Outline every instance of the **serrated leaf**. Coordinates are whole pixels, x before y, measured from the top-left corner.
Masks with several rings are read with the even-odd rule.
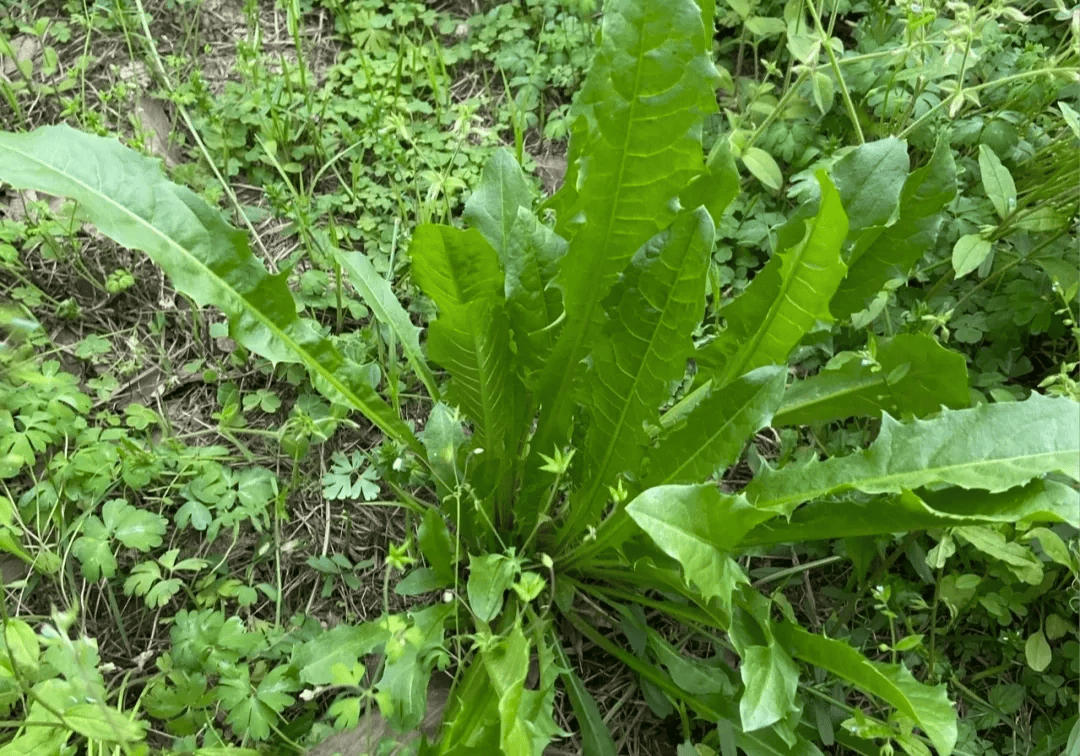
[[[656,544],[661,550],[681,564],[686,581],[700,591],[704,599],[717,598],[729,605],[732,592],[738,584],[747,582],[745,575],[727,554],[749,530],[772,515],[752,507],[742,495],[732,496],[721,493],[714,484],[699,485],[669,485],[650,488],[634,498],[626,508],[626,513]]]
[[[1037,585],[1042,582],[1043,574],[1042,563],[1028,547],[1014,541],[1007,541],[1005,537],[995,529],[983,526],[964,526],[956,529],[955,534],[981,552],[1004,563],[1020,580],[1031,585]]]
[[[786,380],[786,371],[779,367],[767,366],[750,372],[720,389],[714,389],[686,416],[684,421],[665,435],[650,454],[651,465],[645,483],[645,487],[676,483],[696,483],[735,463],[748,440],[760,429],[770,424],[773,412],[782,397]]]
[[[315,686],[335,684],[336,678],[333,669],[339,666],[349,669],[363,666],[363,656],[372,652],[389,638],[389,632],[373,621],[356,626],[341,624],[295,646],[292,653],[291,663],[297,670],[301,681]]]
[[[837,370],[823,370],[816,375],[791,383],[773,420],[774,426],[810,424],[860,416],[879,417],[883,411],[893,415],[911,414],[920,417],[934,413],[943,405],[950,408],[963,408],[970,404],[969,380],[964,356],[940,345],[933,337],[923,334],[900,334],[893,338],[879,341],[876,358],[880,368],[875,373],[874,366],[857,359],[848,361]],[[890,380],[890,375],[907,365],[907,370],[899,380]]]
[[[991,242],[978,234],[968,234],[960,237],[954,245],[952,252],[952,264],[957,279],[978,268],[991,252],[992,248]]]
[[[740,547],[746,548],[770,544],[860,537],[970,525],[997,523],[1013,523],[1023,520],[1077,523],[1080,518],[1080,493],[1055,481],[1037,480],[1026,485],[991,495],[983,491],[947,489],[939,492],[920,491],[918,495],[907,490],[891,498],[875,498],[868,501],[815,501],[799,508],[786,520],[774,519],[756,527],[741,540]]]
[[[788,513],[801,503],[853,488],[866,493],[899,493],[903,490],[944,484],[998,493],[1051,472],[1062,472],[1077,480],[1080,474],[1080,426],[1074,421],[1080,408],[1069,398],[1047,398],[1034,393],[1027,401],[993,404],[955,411],[945,411],[935,419],[902,425],[884,413],[878,438],[863,452],[777,471],[767,468],[744,490],[747,497],[757,507]]]
[[[593,353],[593,370],[588,376],[589,404],[592,421],[586,436],[585,449],[590,479],[586,501],[578,510],[585,517],[603,503],[607,485],[622,471],[635,471],[649,440],[643,424],[657,422],[659,406],[670,396],[670,384],[683,376],[693,345],[690,334],[703,315],[707,256],[712,247],[714,228],[712,220],[703,208],[680,218],[670,229],[651,240],[637,252],[609,303],[610,322]]]
[[[500,451],[500,458],[505,458],[503,451],[513,451],[522,420],[523,387],[515,365],[503,303],[491,298],[444,309],[437,320],[428,327],[428,348],[431,359],[447,370],[452,379],[447,391],[447,399],[460,408],[475,425],[475,443],[480,447]]]
[[[103,577],[112,578],[116,575],[117,563],[108,531],[96,516],[90,516],[82,523],[83,534],[76,539],[72,546],[72,553],[80,562],[82,574],[89,580],[96,581]]]
[[[773,364],[786,364],[789,354],[818,320],[831,322],[828,303],[847,270],[840,258],[840,250],[847,232],[847,220],[838,194],[823,171],[817,176],[822,187],[822,200],[816,217],[804,227],[801,221],[790,225],[781,232],[774,255],[742,295],[720,311],[727,320],[727,328],[716,340],[697,353],[698,366],[712,372],[714,385],[720,386],[758,367]]]
[[[941,756],[949,756],[955,746],[957,738],[956,714],[948,698],[945,685],[930,686],[917,682],[904,666],[872,662],[846,643],[810,633],[797,626],[784,622],[775,626],[773,631],[778,641],[797,658],[826,670],[848,681],[860,689],[885,701],[916,723],[926,734]]]
[[[768,188],[778,192],[783,183],[783,176],[779,166],[771,155],[763,149],[756,147],[749,147],[741,156],[744,165],[750,173]]]
[[[245,235],[225,222],[218,211],[188,189],[172,183],[163,176],[159,163],[121,145],[117,140],[89,135],[59,124],[24,134],[0,134],[0,179],[18,188],[30,188],[76,200],[101,232],[123,246],[143,251],[166,272],[175,287],[201,306],[216,305],[229,317],[229,333],[235,341],[272,362],[301,363],[307,368],[317,389],[333,400],[359,410],[383,432],[422,455],[424,451],[408,427],[308,320],[300,318],[286,282],[287,271],[271,276],[251,252]]]
[[[505,285],[508,313],[521,361],[531,369],[540,369],[551,352],[558,332],[550,328],[562,312],[562,295],[555,283],[559,261],[566,252],[567,242],[541,223],[526,208],[520,208],[510,230],[509,250],[505,264]]]
[[[463,215],[470,227],[479,231],[494,249],[503,269],[508,270],[508,261],[513,252],[511,240],[511,229],[518,217],[519,209],[531,210],[533,194],[532,189],[526,180],[520,166],[509,150],[502,148],[494,151],[484,166],[479,184],[466,202]]]
[[[905,181],[899,204],[900,218],[877,236],[867,235],[852,251],[848,263],[848,272],[830,303],[830,311],[838,318],[846,318],[863,308],[867,299],[877,294],[891,275],[907,276],[912,266],[929,251],[934,248],[942,222],[941,210],[955,197],[957,189],[955,164],[948,138],[941,137],[927,165],[911,172]]]
[[[692,0],[676,0],[659,4],[621,0],[607,4],[599,36],[599,46],[582,88],[575,99],[566,181],[551,202],[558,215],[557,233],[571,241],[557,280],[563,291],[566,323],[539,382],[538,403],[546,408],[536,432],[534,448],[547,452],[562,442],[569,424],[573,382],[600,322],[598,306],[634,253],[646,242],[668,226],[679,212],[674,199],[703,168],[700,128],[706,116],[716,111],[715,87],[720,79],[712,58],[713,18]]]
[[[995,152],[985,144],[980,144],[978,160],[983,187],[999,216],[1004,219],[1015,210],[1017,194],[1015,184],[1010,172],[1003,164]]]
[[[403,353],[416,374],[421,380],[431,397],[437,402],[440,397],[437,384],[423,356],[419,343],[420,328],[413,324],[408,314],[395,296],[389,282],[378,273],[365,255],[359,252],[349,252],[333,247],[334,257],[346,272],[350,282],[377,320],[391,329],[402,348]]]

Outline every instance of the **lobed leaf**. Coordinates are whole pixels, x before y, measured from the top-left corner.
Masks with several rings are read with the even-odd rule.
[[[985,405],[957,411],[944,411],[935,419],[902,425],[886,413],[882,417],[880,434],[870,447],[859,453],[777,471],[767,467],[747,487],[743,493],[757,507],[790,514],[800,503],[852,489],[868,493],[899,493],[904,489],[948,485],[997,493],[1028,482],[1049,472],[1061,472],[1074,479],[1080,478],[1080,427],[1075,420],[1080,409],[1073,399],[1047,398],[1034,393],[1027,401]]]
[[[956,714],[948,698],[945,685],[927,686],[916,681],[909,671],[901,665],[890,665],[870,661],[847,643],[810,633],[791,623],[786,622],[775,625],[773,631],[778,641],[797,658],[826,670],[850,682],[857,687],[882,699],[915,722],[925,733],[941,756],[949,756],[955,746],[957,738]]]
[[[683,423],[664,436],[650,455],[651,464],[645,482],[645,487],[676,483],[694,483],[702,481],[736,462],[749,438],[760,429],[770,424],[773,412],[783,396],[787,371],[775,366],[767,366],[750,372],[721,389],[714,389],[687,415]]]
[[[703,120],[716,109],[714,90],[720,78],[712,60],[712,18],[691,0],[651,3],[617,0],[606,4],[597,53],[573,107],[574,120],[566,181],[552,201],[558,212],[560,234],[571,239],[568,251],[561,261],[558,282],[563,291],[567,319],[557,346],[542,376],[539,402],[550,407],[537,431],[537,448],[549,450],[569,422],[570,390],[577,367],[600,320],[597,307],[637,249],[672,222],[680,209],[674,200],[703,167],[700,133]]]
[[[805,541],[880,535],[958,526],[1029,521],[1067,522],[1075,527],[1080,526],[1080,492],[1055,481],[1038,480],[1003,492],[989,494],[983,491],[947,489],[943,491],[921,491],[917,494],[907,489],[892,497],[876,497],[867,501],[846,499],[838,501],[816,501],[797,508],[788,520],[776,519],[757,526],[745,535],[738,546],[743,548],[780,543],[796,543]]]
[[[927,165],[911,172],[904,182],[899,204],[899,219],[876,235],[868,235],[856,246],[847,262],[848,270],[830,304],[831,313],[838,318],[846,318],[863,308],[867,299],[877,294],[890,276],[906,276],[914,264],[935,246],[943,219],[940,211],[957,195],[956,169],[951,146],[944,137],[938,143]]]
[[[727,319],[727,327],[716,340],[697,353],[698,366],[712,373],[714,385],[720,386],[758,367],[771,364],[786,364],[789,354],[818,320],[831,321],[828,304],[846,270],[840,258],[840,250],[847,232],[847,220],[838,194],[822,171],[818,177],[822,187],[822,198],[817,215],[802,234],[802,221],[786,227],[781,231],[776,252],[765,267],[753,280],[745,292],[720,312]]]
[[[334,401],[359,410],[387,435],[423,456],[425,451],[406,424],[310,321],[299,317],[284,272],[271,276],[250,250],[246,236],[223,220],[220,212],[191,191],[166,180],[158,163],[120,144],[117,140],[93,136],[62,125],[41,128],[27,134],[0,134],[0,179],[18,188],[30,188],[78,201],[82,212],[105,235],[124,246],[143,251],[164,270],[177,290],[192,298],[199,306],[215,305],[227,315],[233,340],[272,362],[301,363],[308,369],[316,388]]]
[[[747,582],[745,575],[727,554],[756,525],[770,518],[774,515],[754,507],[742,495],[732,496],[721,493],[714,484],[698,485],[668,485],[651,488],[638,495],[626,508],[626,514],[668,555],[681,563],[686,581],[700,591],[704,600],[717,597],[726,605],[730,603],[731,594],[738,584]]]
[[[593,418],[584,442],[589,474],[587,508],[595,508],[597,493],[606,494],[604,487],[623,471],[636,471],[649,439],[643,423],[657,421],[659,407],[670,395],[670,385],[685,374],[686,360],[693,350],[690,334],[703,317],[706,257],[712,248],[714,225],[706,210],[701,208],[680,218],[670,229],[654,237],[638,251],[609,302],[609,322],[592,356],[593,369],[588,378],[589,409]]]
[[[530,210],[532,206],[533,192],[517,161],[507,149],[501,148],[492,153],[483,169],[480,182],[466,202],[463,215],[471,228],[478,230],[494,249],[502,268],[506,270],[513,251],[511,239],[511,230],[516,221],[519,209]]]
[[[773,420],[774,426],[795,425],[829,421],[858,416],[879,417],[884,412],[894,415],[909,414],[920,417],[934,413],[943,405],[953,409],[967,407],[970,403],[969,380],[964,356],[940,345],[933,337],[923,334],[899,334],[877,346],[877,365],[853,358],[835,370],[825,369],[814,376],[794,382],[787,390]]]

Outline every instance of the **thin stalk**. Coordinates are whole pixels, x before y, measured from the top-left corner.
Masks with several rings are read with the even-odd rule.
[[[849,117],[851,121],[859,144],[864,144],[865,140],[851,96],[841,73],[835,52],[832,47],[830,38],[826,33],[821,21],[820,16],[813,0],[807,5],[835,76]]]

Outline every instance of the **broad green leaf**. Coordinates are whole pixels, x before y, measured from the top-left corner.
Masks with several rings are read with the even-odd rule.
[[[228,316],[231,336],[241,345],[273,362],[301,363],[310,371],[315,387],[333,401],[358,409],[387,435],[423,456],[423,449],[409,428],[309,320],[300,318],[286,282],[287,271],[271,276],[251,252],[245,235],[223,221],[220,212],[191,191],[166,180],[158,163],[121,145],[117,140],[91,136],[62,125],[41,128],[27,134],[0,134],[0,179],[18,188],[29,188],[78,201],[82,212],[104,234],[123,246],[141,250],[165,271],[176,288],[201,306],[216,305]]]
[[[920,417],[934,413],[943,405],[953,409],[966,407],[970,403],[969,382],[964,356],[940,345],[933,337],[922,334],[900,334],[879,344],[876,356],[879,368],[858,359],[849,360],[834,370],[825,369],[814,376],[794,382],[788,389],[773,419],[773,426],[795,425],[829,421],[858,416],[879,417],[883,411],[893,415],[911,414]]]
[[[1008,169],[1003,165],[995,152],[985,144],[979,144],[979,164],[983,187],[999,216],[1004,219],[1015,210],[1017,193],[1014,181]]]
[[[864,308],[866,300],[877,294],[890,276],[907,276],[912,266],[935,245],[942,222],[941,210],[955,197],[957,189],[955,165],[949,140],[943,137],[938,143],[927,165],[911,172],[904,184],[900,200],[900,218],[878,235],[867,234],[852,251],[846,275],[830,304],[830,311],[838,318],[845,318]]]
[[[638,495],[626,508],[626,512],[641,529],[645,531],[661,550],[681,564],[686,581],[700,591],[705,600],[715,597],[729,605],[732,591],[747,580],[741,569],[727,554],[752,527],[773,516],[750,505],[742,495],[732,496],[721,493],[714,484],[698,485],[670,485],[651,488]]]
[[[880,434],[866,451],[778,471],[767,468],[743,491],[751,503],[760,508],[789,513],[803,502],[851,489],[869,493],[900,493],[902,489],[949,485],[998,493],[1051,472],[1063,472],[1075,480],[1080,476],[1080,426],[1075,421],[1079,410],[1076,401],[1033,394],[1027,401],[984,405],[956,411],[945,410],[935,419],[902,425],[887,414],[882,415]]]
[[[698,366],[714,373],[713,385],[720,386],[758,367],[771,364],[786,364],[789,354],[818,320],[831,322],[828,303],[845,273],[845,267],[840,258],[840,250],[847,232],[847,220],[838,194],[822,171],[818,176],[822,189],[822,199],[816,217],[806,225],[804,234],[801,222],[790,225],[781,231],[776,252],[765,267],[753,280],[745,292],[720,312],[727,320],[727,329],[713,342],[697,353]]]
[[[458,406],[475,424],[475,444],[498,453],[503,458],[512,453],[522,421],[523,386],[516,372],[509,331],[503,303],[492,298],[445,308],[428,329],[428,349],[431,359],[445,368],[453,378],[447,390],[447,399]]]
[[[767,151],[757,147],[750,147],[741,156],[744,165],[750,173],[768,188],[778,192],[783,183],[783,175],[776,161]]]
[[[446,226],[426,224],[416,228],[409,250],[414,281],[438,306],[441,313],[475,301],[502,300],[504,281],[495,250],[476,229],[463,231]]]
[[[503,270],[508,269],[508,260],[512,253],[511,230],[518,216],[519,209],[531,210],[533,193],[518,163],[509,150],[503,148],[493,152],[484,167],[480,182],[466,203],[463,214],[470,227],[479,231],[495,250]]]
[[[168,526],[167,519],[156,513],[136,508],[121,499],[111,499],[102,506],[102,520],[106,528],[125,546],[145,553],[161,545]]]
[[[444,641],[444,625],[454,609],[450,604],[439,604],[409,613],[409,623],[393,634],[400,639],[393,653],[385,654],[383,672],[376,686],[376,701],[390,725],[401,732],[417,729],[424,716],[427,705],[427,693],[435,660],[434,651],[440,648]],[[385,615],[379,622],[384,624],[393,616]]]
[[[1025,644],[1025,657],[1029,667],[1036,672],[1044,672],[1052,660],[1052,653],[1049,645],[1043,632],[1040,630],[1032,634],[1027,640]]]
[[[820,667],[848,681],[862,690],[884,700],[917,724],[942,756],[951,754],[957,739],[956,713],[947,697],[945,685],[930,686],[917,682],[908,670],[900,665],[890,665],[870,661],[847,643],[810,633],[795,625],[785,622],[774,626],[774,634],[784,648],[807,663]]]
[[[374,621],[356,625],[340,624],[295,646],[292,651],[291,664],[298,669],[299,680],[314,686],[335,684],[336,677],[333,671],[335,667],[342,667],[346,669],[363,668],[363,657],[388,640],[391,634]]]
[[[921,491],[917,494],[906,489],[894,497],[876,497],[866,501],[814,501],[795,510],[788,520],[774,519],[759,525],[745,535],[739,545],[744,548],[763,545],[867,536],[970,525],[1027,521],[1067,522],[1074,525],[1080,524],[1080,493],[1065,485],[1053,481],[1037,480],[1026,485],[991,494],[983,491],[948,489],[933,492]]]
[[[635,255],[620,284],[613,291],[608,305],[609,321],[592,355],[593,369],[588,377],[589,407],[593,417],[584,444],[591,484],[587,508],[594,511],[598,496],[606,496],[606,487],[621,471],[636,471],[649,437],[642,424],[657,422],[659,406],[670,396],[671,384],[683,377],[693,345],[690,335],[703,316],[707,257],[713,246],[714,224],[705,209],[685,214],[669,229],[648,242]]]
[[[901,194],[908,176],[909,163],[906,143],[899,139],[891,137],[860,145],[843,156],[830,170],[830,174],[840,195],[852,233],[870,227],[890,225],[898,217]]]
[[[401,346],[407,360],[424,385],[433,400],[438,401],[440,397],[437,384],[423,356],[419,343],[420,328],[413,324],[408,314],[396,298],[389,282],[378,273],[365,255],[359,252],[349,252],[333,247],[334,257],[347,273],[350,282],[378,321],[391,329]]]
[[[463,477],[458,467],[458,453],[466,438],[458,413],[443,402],[438,402],[431,409],[422,434],[422,440],[427,451],[429,463],[439,489],[440,498],[454,489]]]
[[[720,389],[713,390],[688,414],[683,422],[668,432],[649,455],[651,462],[645,482],[645,487],[676,483],[696,483],[735,463],[748,440],[760,429],[770,424],[774,410],[783,395],[787,372],[780,367],[768,366],[750,372]]]
[[[728,663],[721,661],[717,662],[724,667],[719,667],[696,658],[686,657],[665,641],[663,637],[654,631],[649,630],[648,637],[649,646],[656,655],[658,662],[666,668],[673,682],[681,689],[693,695],[708,695],[720,693],[733,697],[735,690],[735,683],[724,673]]]
[[[992,244],[980,234],[968,234],[960,237],[954,245],[952,252],[952,264],[957,279],[978,268],[990,253],[992,249]]]
[[[539,423],[535,447],[547,453],[565,436],[578,366],[600,321],[599,305],[635,252],[674,220],[679,208],[673,201],[704,166],[699,130],[706,116],[716,111],[715,88],[720,77],[712,60],[713,21],[704,22],[702,8],[691,0],[651,3],[628,0],[614,0],[605,6],[598,50],[571,112],[576,120],[570,144],[568,178],[552,203],[557,207],[560,234],[571,239],[567,253],[561,260],[558,281],[564,293],[566,324],[540,381],[539,402],[547,408]]]
[[[1042,563],[1028,547],[1014,541],[1009,541],[995,529],[983,526],[966,526],[955,529],[954,533],[975,548],[985,554],[1004,563],[1020,580],[1031,585],[1037,585],[1042,582],[1043,574]]]
[[[470,556],[470,572],[467,584],[467,592],[471,611],[479,619],[488,623],[497,616],[502,609],[505,592],[510,589],[518,572],[518,565],[510,558],[501,554],[488,554],[480,557]]]
[[[484,666],[498,697],[500,753],[528,756],[541,756],[552,737],[561,732],[552,717],[554,670],[550,670],[552,656],[539,649],[541,669],[546,673],[539,691],[526,689],[525,685],[530,663],[529,643],[518,623],[499,643],[481,653]]]
[[[505,262],[505,286],[507,301],[507,309],[520,359],[530,369],[542,368],[551,352],[558,332],[551,328],[562,312],[562,294],[555,284],[558,262],[566,252],[567,242],[537,220],[526,208],[520,208],[510,230],[509,252]]]
[[[773,641],[766,646],[756,645],[742,649],[740,653],[742,661],[740,672],[745,688],[740,701],[740,717],[743,730],[749,732],[767,727],[785,718],[794,708],[799,676],[798,669],[786,651]]]
[[[29,673],[32,675],[38,668],[40,657],[40,641],[30,626],[22,620],[15,618],[10,618],[5,622],[3,630],[4,656],[0,658],[0,667],[9,672]],[[15,669],[11,669],[13,661]]]

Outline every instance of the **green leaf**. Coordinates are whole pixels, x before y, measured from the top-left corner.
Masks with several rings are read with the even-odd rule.
[[[942,756],[949,756],[956,744],[957,732],[956,714],[947,696],[945,685],[927,686],[916,681],[904,666],[871,662],[846,643],[810,633],[795,625],[785,622],[775,626],[773,631],[778,641],[797,658],[826,670],[848,681],[864,691],[882,699],[915,722],[923,731]]]
[[[441,314],[472,302],[503,299],[504,280],[495,251],[479,232],[473,229],[463,231],[442,225],[424,224],[415,230],[409,251],[412,262],[412,272],[415,282],[437,305]]]
[[[950,489],[937,492],[920,491],[918,495],[906,489],[894,497],[877,497],[867,501],[839,500],[814,501],[799,508],[786,520],[774,519],[754,528],[741,540],[740,547],[746,548],[770,544],[871,536],[967,525],[1016,522],[1026,520],[1076,523],[1080,515],[1080,493],[1061,483],[1037,479],[1028,484],[999,493]]]
[[[822,171],[817,175],[822,187],[822,200],[816,217],[804,229],[801,221],[786,227],[781,232],[776,252],[743,294],[720,311],[727,320],[727,328],[716,340],[697,353],[699,367],[714,372],[713,383],[719,387],[758,367],[773,364],[786,364],[789,354],[818,320],[831,322],[828,303],[845,273],[845,267],[840,258],[840,250],[847,232],[847,220],[838,194]]]
[[[906,142],[892,137],[860,145],[844,155],[829,171],[839,193],[853,233],[864,228],[889,225],[898,218],[901,194],[908,176],[909,162]]]
[[[422,440],[427,451],[430,466],[437,483],[440,499],[452,491],[461,481],[463,477],[458,467],[458,451],[465,442],[466,438],[458,413],[443,402],[438,402],[431,409],[422,434]]]
[[[851,252],[847,274],[830,303],[831,311],[836,318],[845,318],[864,308],[867,299],[875,296],[890,277],[906,277],[914,264],[935,246],[943,219],[941,211],[957,194],[956,169],[949,141],[943,135],[926,165],[912,172],[905,181],[899,204],[900,219],[877,235],[866,234]]]
[[[1020,580],[1031,585],[1037,585],[1042,582],[1043,574],[1042,563],[1030,549],[1019,543],[1007,541],[1003,535],[993,528],[982,526],[967,526],[956,528],[955,534],[983,553],[1004,563]]]
[[[429,394],[435,401],[439,400],[438,386],[423,356],[419,340],[420,328],[413,325],[408,314],[394,295],[390,283],[377,272],[366,256],[358,252],[349,252],[333,247],[334,257],[347,273],[351,284],[379,322],[389,327],[401,345],[403,352],[411,367],[423,383]]]
[[[746,733],[735,731],[735,742],[746,756],[822,756],[822,752],[811,742],[798,735],[795,746],[789,746],[773,729],[759,732]],[[873,752],[877,756],[878,750]]]
[[[774,158],[766,151],[757,147],[750,147],[741,156],[744,165],[750,173],[768,188],[774,191],[779,191],[783,183],[783,175]]]
[[[593,419],[586,436],[585,451],[590,478],[585,503],[575,502],[579,509],[578,521],[591,522],[589,515],[606,502],[606,487],[621,471],[636,471],[649,438],[642,424],[657,422],[659,406],[670,396],[671,384],[683,377],[693,346],[690,334],[703,317],[707,256],[713,245],[714,226],[707,212],[701,208],[680,218],[668,231],[661,233],[638,251],[609,301],[610,320],[592,356],[593,370],[588,376],[589,408]]]
[[[76,539],[72,546],[72,553],[80,562],[82,574],[89,580],[96,581],[104,577],[109,579],[116,575],[117,563],[108,531],[98,518],[92,515],[83,522],[83,534]]]
[[[668,432],[649,455],[651,464],[644,484],[646,488],[673,483],[696,483],[735,463],[749,438],[760,429],[770,424],[773,412],[782,398],[786,379],[786,371],[776,366],[766,366],[750,372],[720,389],[714,389],[687,415],[682,423]]]
[[[367,622],[357,626],[340,624],[294,646],[290,662],[298,671],[300,681],[315,686],[335,685],[334,667],[341,667],[348,670],[364,667],[363,657],[388,640],[391,634],[376,622]]]
[[[34,673],[38,668],[40,657],[40,641],[30,626],[22,620],[15,618],[9,618],[5,623],[3,628],[4,656],[0,658],[0,667],[9,672]],[[11,669],[11,662],[14,662],[15,669]]]
[[[902,425],[887,414],[882,415],[880,435],[864,452],[776,471],[767,467],[743,492],[756,507],[788,513],[801,503],[853,488],[866,493],[899,493],[903,490],[946,484],[996,493],[1017,486],[1050,472],[1062,472],[1077,480],[1080,474],[1080,428],[1074,420],[1079,410],[1076,402],[1065,398],[1047,398],[1034,393],[1027,401],[984,405],[959,411],[944,411],[935,419]]]
[[[742,661],[740,672],[745,687],[740,702],[740,716],[743,730],[749,732],[767,727],[785,718],[794,708],[799,676],[798,669],[788,654],[774,641],[765,646],[755,645],[742,649],[740,653]]]
[[[447,390],[447,399],[459,407],[475,424],[474,442],[480,447],[488,449],[502,461],[514,453],[518,434],[522,429],[523,387],[516,369],[503,302],[489,299],[446,308],[428,329],[428,349],[432,360],[441,365],[450,373],[452,380]]]
[[[175,287],[201,306],[216,305],[229,317],[230,335],[241,345],[273,362],[301,363],[309,370],[316,388],[335,401],[359,410],[387,435],[423,456],[423,449],[409,428],[358,374],[310,321],[300,318],[286,282],[287,271],[271,276],[251,253],[246,236],[227,224],[218,211],[192,192],[166,180],[158,162],[122,146],[117,140],[91,136],[62,125],[38,129],[26,134],[0,134],[0,179],[18,188],[28,188],[77,200],[83,212],[103,234],[124,246],[143,251],[166,272]]]
[[[63,712],[65,722],[69,724],[75,732],[89,739],[111,743],[132,743],[145,739],[146,724],[132,721],[128,716],[117,710],[99,703],[83,703],[66,707]]]
[[[712,149],[708,159],[706,172],[696,177],[684,188],[679,198],[680,203],[684,208],[691,209],[704,206],[714,221],[719,224],[728,206],[740,191],[740,177],[728,141],[720,138]]]
[[[893,415],[911,414],[919,418],[934,413],[943,405],[954,409],[969,406],[970,397],[966,360],[962,354],[942,347],[933,337],[923,334],[900,334],[893,338],[879,342],[876,356],[878,367],[853,358],[832,371],[826,368],[814,376],[794,382],[787,390],[773,420],[774,427],[824,422],[859,416],[880,417],[883,411]],[[906,366],[906,370],[897,381],[889,377]]]
[[[1036,672],[1044,672],[1052,660],[1052,653],[1049,645],[1043,632],[1040,630],[1032,634],[1027,640],[1025,644],[1025,658],[1029,667]]]
[[[558,215],[560,235],[571,239],[567,254],[561,259],[558,281],[564,293],[566,324],[539,382],[538,403],[548,408],[540,420],[534,448],[547,452],[561,443],[569,424],[573,393],[569,390],[578,375],[578,367],[601,320],[598,306],[636,251],[673,221],[679,209],[673,201],[703,167],[700,128],[706,116],[716,111],[715,88],[720,78],[712,59],[713,24],[694,0],[674,0],[663,4],[618,0],[606,4],[596,55],[571,111],[576,123],[572,131],[567,179],[552,201]]]
[[[470,556],[470,572],[467,584],[467,593],[471,610],[476,617],[485,622],[490,622],[501,612],[504,599],[504,593],[511,588],[519,569],[515,561],[502,554],[488,554],[480,557]]]
[[[451,584],[454,582],[455,574],[453,567],[453,543],[445,521],[436,509],[430,508],[425,511],[420,525],[417,532],[418,543],[425,558],[439,579]]]
[[[960,278],[979,267],[990,253],[992,249],[991,242],[979,234],[967,234],[959,238],[952,249],[952,263],[956,278]]]
[[[555,282],[559,261],[566,252],[567,242],[538,221],[526,208],[520,208],[510,231],[509,251],[505,261],[505,285],[507,300],[507,311],[520,357],[526,366],[535,370],[543,367],[554,346],[557,333],[551,327],[562,313],[562,295]]]
[[[559,647],[556,652],[561,660],[562,671],[561,676],[566,684],[564,688],[573,708],[581,735],[583,756],[615,756],[617,752],[615,744],[594,699],[578,676],[571,669],[564,651]]]
[[[670,485],[651,488],[638,495],[626,508],[626,512],[641,529],[645,531],[661,550],[681,564],[686,581],[700,591],[704,599],[719,598],[725,605],[730,603],[731,593],[738,584],[747,582],[745,575],[727,554],[751,528],[773,515],[752,507],[742,495],[732,496],[721,493],[714,484],[698,485]]]
[[[979,164],[983,187],[986,192],[999,216],[1004,219],[1015,210],[1017,193],[1014,181],[1008,169],[1003,165],[995,152],[985,144],[979,144]]]
[[[494,249],[503,269],[508,271],[508,261],[514,253],[511,238],[511,231],[520,210],[531,211],[533,195],[532,188],[526,180],[520,166],[508,149],[494,150],[483,169],[480,182],[465,204],[463,216],[471,228],[478,230]]]
[[[169,522],[161,515],[134,507],[122,499],[111,499],[102,506],[102,517],[105,527],[126,547],[133,548],[145,553],[161,545]]]

